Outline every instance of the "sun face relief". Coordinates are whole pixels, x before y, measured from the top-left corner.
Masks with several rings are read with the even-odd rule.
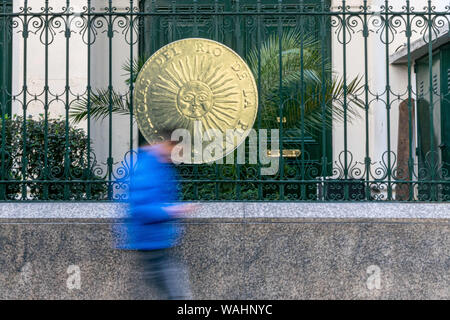
[[[213,106],[213,94],[211,90],[207,85],[200,81],[196,80],[189,82],[179,89],[177,100],[177,106],[181,114],[191,119],[197,119],[202,117],[210,111]]]
[[[146,62],[137,78],[134,99],[137,121],[140,130],[149,143],[158,139],[158,129],[168,126],[187,129],[194,135],[194,128],[201,124],[202,131],[215,129],[224,133],[229,129],[247,130],[252,127],[256,117],[257,109],[257,93],[256,84],[250,70],[245,62],[231,49],[217,42],[205,39],[194,38],[176,41],[167,45],[159,50]],[[223,150],[231,151],[243,141],[248,133],[242,133],[241,137],[234,144],[231,149],[229,145],[224,144]],[[239,70],[235,71],[238,64]],[[208,144],[207,138],[204,144]]]

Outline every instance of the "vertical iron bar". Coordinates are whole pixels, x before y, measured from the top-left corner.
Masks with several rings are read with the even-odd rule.
[[[194,14],[194,31],[193,29],[194,36],[198,36],[197,18],[195,10],[196,12],[197,8],[197,0],[193,0]],[[199,200],[199,182],[195,182],[194,185],[194,196],[195,200]],[[198,170],[200,165],[198,164],[194,164],[193,167],[194,179],[197,180],[198,180],[199,176],[199,170]]]
[[[436,177],[435,167],[436,169],[435,158],[435,147],[436,149],[434,138],[434,97],[433,74],[433,58],[432,23],[432,19],[431,15],[432,5],[431,0],[428,0],[428,22],[428,53],[429,75],[429,92],[430,96],[429,113],[430,121],[429,119],[430,129],[430,166],[431,174],[430,193],[431,197],[429,200],[433,201],[437,200],[437,191],[436,186],[434,183]]]
[[[386,119],[387,123],[386,128],[387,126],[387,170],[388,186],[387,190],[388,194],[387,197],[387,201],[392,200],[392,185],[391,178],[392,180],[391,155],[391,144],[390,121],[390,117],[391,103],[390,94],[391,90],[390,85],[390,76],[389,53],[389,1],[385,0],[385,32],[386,40],[385,38],[386,64],[386,107],[387,117]]]
[[[91,69],[91,22],[91,0],[87,0],[87,30],[88,34],[87,51],[87,138],[86,142],[87,148],[87,165],[85,178],[89,181],[91,178],[92,173],[91,166],[91,104]],[[92,183],[87,183],[86,197],[89,201],[91,199],[91,195]]]
[[[194,198],[195,200],[199,200],[199,182],[194,182]],[[199,169],[199,164],[193,164],[193,168],[194,178],[196,180],[198,180],[199,176],[199,172],[198,167]],[[197,18],[195,12],[194,15],[194,28],[193,32],[196,37],[198,33],[197,24]],[[196,11],[196,0],[193,0],[194,11],[195,9]]]
[[[134,52],[133,43],[134,39],[133,35],[134,29],[133,31],[134,25],[133,17],[134,7],[134,1],[130,0],[130,59],[129,57],[130,65],[130,72],[129,91],[129,95],[130,125],[130,138],[129,142],[130,166],[130,175],[133,168],[134,158],[133,150],[134,144],[133,145],[134,132],[133,128],[134,108],[133,98],[134,92],[134,77],[135,77],[133,68],[134,66]],[[140,58],[138,56],[138,64]]]
[[[171,11],[173,14],[168,25],[169,27],[168,35],[169,39],[168,38],[169,43],[174,41],[176,39],[175,35],[176,35],[174,26],[176,23],[177,18],[176,15],[176,1],[174,0],[171,3]]]
[[[370,181],[370,177],[371,163],[369,145],[370,141],[369,134],[369,91],[368,62],[368,43],[369,31],[367,17],[367,0],[364,0],[364,23],[363,29],[364,43],[364,59],[365,83],[364,87],[365,95],[365,134],[366,138],[365,149],[365,181],[366,179],[365,188],[365,196],[366,200],[371,200]]]
[[[6,110],[7,98],[6,100],[7,92],[7,66],[3,65],[2,83],[3,85],[0,89],[0,95],[2,98],[1,104],[2,122],[2,132],[1,139],[2,143],[1,148],[1,179],[2,181],[6,180],[5,156],[6,148]],[[3,48],[2,63],[5,64],[7,60],[7,22],[6,11],[7,6],[5,2],[2,6],[3,12],[4,15],[2,19],[3,28],[3,42],[4,40]],[[6,193],[7,187],[4,183],[0,183],[0,200],[7,200]],[[9,155],[11,160],[12,154]]]
[[[280,15],[278,18],[278,24],[279,58],[279,117],[279,122],[280,132],[279,136],[280,142],[279,140],[280,154],[279,152],[280,160],[280,186],[279,192],[280,190],[280,195],[279,199],[282,200],[284,199],[284,185],[283,181],[284,177],[284,168],[283,145],[284,135],[283,124],[283,109],[282,92],[283,88],[282,81],[282,70],[283,72],[282,63],[282,30],[283,32],[282,25],[282,19]],[[282,0],[278,0],[278,12],[281,13],[282,11]]]
[[[151,21],[150,26],[151,24],[150,31],[151,32],[156,32],[157,28],[157,24],[159,21],[159,17],[158,17],[155,15],[152,14],[156,12],[156,7],[155,0],[151,0],[150,11],[150,17]],[[157,50],[157,37],[153,36],[151,36],[151,42],[150,53],[155,53],[153,52]]]
[[[410,16],[411,9],[410,4],[410,0],[406,0],[407,16],[407,24],[406,29],[407,44],[408,66],[408,111],[409,133],[409,154],[408,161],[409,193],[409,201],[412,201],[414,197],[414,190],[412,182],[413,178],[413,169],[414,164],[413,155],[413,120],[412,107],[413,109],[412,100],[412,79],[411,75],[412,71],[411,46],[411,38],[412,34]]]
[[[238,49],[238,53],[241,54],[243,53],[243,49],[241,46],[241,36],[242,38],[241,32],[240,5],[240,1],[236,0],[235,5],[236,5],[235,9],[236,15],[236,27],[237,37]],[[237,180],[236,185],[236,195],[237,199],[235,200],[241,200],[241,167],[237,160],[236,162],[236,176]]]
[[[217,12],[218,14],[219,8],[219,4],[218,0],[215,0],[214,3],[214,40],[219,41],[219,34],[218,17]],[[214,184],[215,198],[217,200],[219,200],[220,189],[219,188],[219,182],[216,181]],[[219,167],[216,161],[214,163],[214,168],[215,176],[216,180],[219,179]]]
[[[327,80],[328,74],[326,74],[327,71],[325,66],[326,64],[325,56],[326,56],[325,48],[326,38],[326,18],[324,14],[325,12],[325,0],[321,0],[321,10],[323,14],[320,20],[321,49],[321,60],[322,64],[321,68],[322,75],[321,79],[322,111],[321,117],[322,125],[322,155],[321,159],[322,165],[322,177],[323,181],[322,188],[322,193],[321,197],[316,200],[325,200],[327,197],[327,181],[326,183],[327,175],[327,164],[328,162],[326,149],[327,147],[327,140],[326,142],[327,135],[326,112],[327,105],[326,98],[327,84]]]
[[[214,3],[214,40],[219,41],[219,20],[218,20],[219,18],[217,14],[219,11],[219,0],[215,0]]]
[[[198,0],[193,0],[194,18],[194,36],[197,37],[199,36],[198,22],[197,18],[198,14]]]
[[[306,180],[305,173],[305,89],[306,91],[304,77],[304,35],[305,33],[303,19],[304,16],[301,16],[301,21],[300,30],[301,34],[300,45],[300,73],[301,85],[300,89],[301,123],[301,180],[304,181]],[[305,183],[301,183],[301,199],[306,201],[306,187]],[[304,1],[300,0],[300,12],[303,13],[304,11]]]
[[[108,170],[107,168],[108,174],[108,200],[112,200],[112,171],[113,169],[112,144],[112,93],[113,89],[112,84],[112,43],[113,31],[112,8],[112,0],[108,0],[108,13],[109,11],[108,20],[108,38],[109,42],[108,47],[109,51],[108,70],[108,83],[109,107],[108,105],[109,111],[109,135],[108,158],[107,162]]]
[[[257,41],[258,61],[258,73],[257,78],[258,98],[258,102],[260,105],[262,101],[261,96],[261,55],[261,44],[262,38],[261,31],[261,19],[262,19],[261,15],[257,15],[257,36],[256,43]],[[258,185],[258,200],[263,200],[263,184],[260,182]],[[258,134],[261,127],[261,107],[260,107],[257,114],[257,124]],[[260,157],[258,154],[257,165],[258,175],[259,181],[263,180],[262,179],[261,172],[261,168]],[[257,13],[260,14],[262,5],[261,0],[257,0]],[[258,144],[258,153],[261,152]],[[257,138],[260,139],[260,136]],[[266,129],[268,128],[263,128]]]
[[[23,98],[23,115],[22,138],[23,149],[22,158],[22,200],[27,200],[27,182],[26,184],[27,176],[27,122],[27,90],[28,92],[27,83],[27,67],[28,31],[28,0],[24,0],[24,17],[23,24],[24,24],[22,36],[23,36],[23,47],[24,45],[23,54],[23,86],[22,90]]]
[[[69,75],[70,69],[69,65],[70,61],[70,45],[69,43],[71,34],[69,17],[70,15],[70,0],[67,0],[66,3],[65,35],[66,41],[66,66],[65,73],[66,77],[65,88],[65,149],[64,172],[64,199],[68,201],[70,194],[70,187],[69,183],[70,177],[70,152],[69,129],[69,112],[70,102],[69,100],[70,92]]]
[[[342,2],[342,8],[343,18],[342,22],[343,26],[343,86],[344,106],[343,104],[344,112],[344,180],[345,178],[344,187],[344,200],[348,200],[349,197],[348,192],[349,194],[348,177],[348,143],[347,138],[348,132],[347,123],[348,119],[347,108],[347,95],[348,91],[347,84],[347,67],[346,62],[347,54],[346,56],[347,51],[346,44],[347,46],[346,29],[346,1],[344,0]]]
[[[48,72],[48,59],[49,45],[48,41],[49,41],[48,37],[49,19],[48,20],[49,1],[47,0],[45,2],[45,54],[45,80],[44,89],[45,95],[44,100],[45,98],[44,107],[44,169],[43,180],[47,182],[48,178],[48,112],[49,108],[48,91],[49,93],[48,81],[49,77]],[[44,200],[48,200],[48,195],[49,187],[48,183],[44,183],[43,188],[43,196]]]
[[[236,50],[239,55],[241,55],[243,54],[241,38],[241,24],[239,11],[240,7],[240,0],[235,0],[235,17],[236,15],[235,24],[236,44]]]

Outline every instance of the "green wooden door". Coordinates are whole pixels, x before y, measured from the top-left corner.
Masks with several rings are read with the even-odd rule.
[[[450,192],[450,187],[446,172],[450,169],[450,85],[450,44],[441,47],[433,53],[433,62],[430,69],[429,56],[420,59],[416,62],[417,80],[417,110],[418,132],[418,144],[417,153],[419,164],[419,181],[425,181],[419,184],[419,196],[423,200],[440,200],[444,198],[448,199]],[[432,93],[430,95],[430,79],[431,81]],[[426,183],[433,180],[435,183]],[[431,68],[431,79],[430,78],[430,70]]]
[[[442,164],[442,174],[440,174],[440,179],[446,179],[446,183],[442,183],[442,199],[450,202],[450,128],[450,43],[441,48],[441,85],[440,83],[441,90],[441,140],[438,147],[441,154]]]
[[[297,30],[302,34],[306,34],[320,44],[324,63],[328,64],[331,60],[331,28],[329,18],[310,15],[288,15],[284,16],[266,14],[269,12],[298,12],[302,10],[321,10],[329,7],[330,1],[312,0],[301,1],[295,0],[283,0],[281,8],[279,0],[264,0],[260,1],[250,0],[203,1],[181,0],[174,1],[162,0],[145,0],[140,2],[140,10],[147,13],[180,13],[184,15],[174,15],[144,16],[140,22],[140,44],[139,51],[141,56],[148,57],[164,45],[183,38],[196,37],[211,39],[222,43],[233,49],[244,59],[248,59],[251,52],[265,45],[272,35],[280,35],[289,30]],[[287,121],[281,125],[281,118],[276,112],[273,116],[272,123],[266,124],[256,121],[255,128],[276,128],[282,125],[281,138],[284,149],[304,150],[303,155],[294,159],[284,159],[284,176],[293,179],[311,180],[321,175],[331,175],[332,143],[331,129],[327,127],[324,133],[321,129],[307,128],[303,132],[299,121],[293,124],[290,120],[290,109],[283,104],[283,120]],[[311,183],[300,186],[288,183],[283,186],[283,198],[313,200],[317,193],[317,183]],[[296,87],[282,88],[282,101],[295,100],[299,101],[302,89],[300,83]],[[260,11],[267,15],[248,15]],[[213,14],[231,11],[230,15]],[[331,74],[327,73],[324,77],[331,80]],[[260,100],[260,112],[265,102]],[[274,57],[275,65],[278,58],[278,52]],[[273,92],[278,93],[278,84]],[[278,77],[277,71],[271,76]],[[301,10],[300,2],[305,5]],[[142,135],[139,140],[143,142]]]

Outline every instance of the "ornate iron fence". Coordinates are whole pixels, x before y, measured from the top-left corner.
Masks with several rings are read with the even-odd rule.
[[[448,201],[450,197],[450,59],[448,37],[450,7],[444,4],[437,8],[433,1],[407,1],[401,4],[385,1],[361,2],[351,6],[344,0],[332,4],[328,0],[168,1],[157,0],[137,1],[67,1],[59,7],[50,6],[49,1],[25,0],[16,2],[0,0],[0,25],[1,65],[0,71],[1,139],[0,201],[55,200],[125,200],[129,175],[138,160],[135,151],[142,139],[135,125],[132,95],[137,74],[145,59],[165,44],[187,37],[201,37],[215,40],[230,46],[247,61],[256,78],[259,96],[259,110],[254,129],[279,129],[279,150],[273,150],[272,156],[279,157],[279,171],[274,175],[262,175],[263,163],[179,165],[181,198],[187,200],[227,200],[248,201],[271,200],[326,201]]]

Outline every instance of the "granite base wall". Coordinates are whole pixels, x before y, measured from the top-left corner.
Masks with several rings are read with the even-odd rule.
[[[339,218],[270,217],[263,218],[191,218],[183,221],[186,232],[182,243],[176,250],[188,266],[194,298],[199,299],[450,299],[450,219]],[[50,218],[0,218],[0,299],[154,299],[159,297],[154,289],[145,287],[140,279],[139,266],[134,252],[112,250],[111,226],[121,220],[105,218]],[[75,286],[71,282],[78,274],[81,281]]]

